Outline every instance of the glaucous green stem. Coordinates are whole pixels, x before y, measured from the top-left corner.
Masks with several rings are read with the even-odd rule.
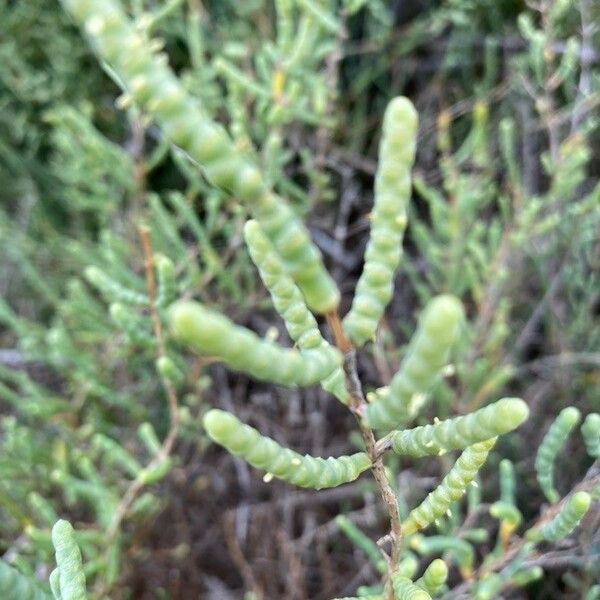
[[[513,398],[505,398],[467,415],[441,421],[432,425],[426,425],[407,430],[392,432],[385,440],[384,448],[388,443],[396,453],[417,458],[430,455],[439,455],[452,450],[463,449],[472,445],[506,433],[515,429],[527,418],[529,411],[527,406],[521,399]]]
[[[549,502],[553,503],[558,501],[560,497],[558,492],[554,486],[554,465],[556,457],[562,447],[565,445],[569,435],[579,422],[581,417],[580,411],[574,407],[567,407],[561,411],[544,437],[538,449],[535,465],[538,481],[541,488]]]
[[[555,542],[561,540],[571,534],[588,512],[591,502],[591,496],[586,492],[580,491],[572,495],[558,514],[548,523],[542,527],[530,530],[527,534],[528,539],[538,540],[542,539],[551,542]]]
[[[581,427],[582,434],[584,438],[588,455],[594,458],[600,459],[600,414],[596,413],[589,413]]]
[[[440,484],[419,506],[412,510],[402,527],[404,534],[409,535],[423,529],[444,515],[449,510],[452,503],[460,499],[485,462],[490,451],[495,444],[496,438],[469,446],[460,456],[453,467]]]
[[[178,301],[169,310],[170,330],[177,340],[191,349],[204,355],[217,357],[233,368],[248,373],[257,379],[287,386],[305,386],[317,383],[330,375],[335,368],[341,364],[341,356],[338,350],[330,346],[300,352],[296,350],[285,349],[270,341],[262,339],[252,331],[234,324],[225,316],[209,310],[199,303],[188,301]]]
[[[292,279],[286,272],[280,258],[257,221],[249,220],[244,227],[244,235],[252,259],[258,269],[262,280],[269,291],[276,309],[283,319],[291,338],[297,343],[299,348],[303,350],[317,349],[330,346],[322,337],[315,318],[306,306],[303,295]],[[341,366],[337,366],[321,383],[324,389],[334,395],[347,405],[349,398],[345,385],[345,376]]]
[[[424,395],[436,379],[442,367],[447,363],[451,349],[457,338],[464,318],[463,306],[458,299],[449,295],[442,295],[431,300],[421,314],[416,332],[411,340],[407,354],[385,394],[380,396],[366,408],[366,420],[371,427],[378,430],[390,431],[415,416],[424,400]]]
[[[203,421],[204,427],[211,439],[224,447],[231,453],[241,457],[253,466],[266,471],[276,477],[300,487],[319,489],[335,487],[355,480],[359,475],[370,467],[371,463],[367,455],[363,452],[348,456],[323,458],[304,455],[283,447],[272,439],[261,435],[257,430],[243,423],[230,413],[214,408],[205,415]]]
[[[154,117],[162,127],[167,137],[202,167],[207,177],[213,184],[234,195],[247,204],[282,257],[287,269],[301,288],[309,305],[317,312],[326,313],[336,309],[339,302],[339,290],[323,266],[320,253],[310,239],[308,232],[286,202],[268,189],[252,157],[236,147],[223,127],[209,118],[199,105],[198,99],[191,96],[168,66],[166,54],[154,52],[152,43],[127,17],[117,0],[62,0],[62,4],[86,33],[96,53],[110,64],[135,102]]]
[[[87,596],[86,589],[86,581],[83,569],[81,553],[75,539],[73,528],[69,522],[65,520],[58,520],[52,530],[52,541],[55,549],[55,553],[58,572],[58,579],[60,590],[61,600],[86,600]]]
[[[402,240],[407,221],[406,209],[411,193],[411,171],[414,160],[418,125],[418,115],[410,100],[404,97],[396,97],[388,104],[384,116],[382,136],[379,149],[379,161],[375,179],[375,193],[374,206],[371,215],[371,232],[365,255],[365,264],[357,286],[351,309],[344,319],[344,328],[354,343],[359,346],[374,337],[377,326],[393,293],[394,278],[402,253]]]

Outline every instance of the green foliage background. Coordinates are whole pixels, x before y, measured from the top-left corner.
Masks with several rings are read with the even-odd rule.
[[[169,431],[169,401],[156,361],[159,351],[148,303],[140,225],[149,227],[153,250],[170,261],[158,288],[168,296],[193,296],[260,333],[288,341],[243,245],[244,209],[224,193],[210,186],[188,158],[165,142],[159,128],[120,95],[118,77],[100,64],[57,1],[0,2],[0,552],[22,572],[46,580],[54,558],[49,529],[59,516],[74,523],[93,597],[131,598],[328,598],[377,581],[376,571],[341,533],[334,518],[344,511],[376,540],[386,527],[369,483],[359,482],[320,496],[262,480],[238,461],[210,446],[199,424],[209,406],[225,407],[285,444],[320,455],[355,452],[350,420],[336,403],[321,392],[277,389],[188,356],[167,340],[182,425],[167,459],[160,448]],[[573,403],[584,413],[600,410],[600,142],[597,125],[600,96],[600,7],[590,0],[542,0],[539,11],[519,1],[315,1],[336,27],[306,25],[306,2],[292,2],[291,31],[268,1],[126,1],[131,16],[164,42],[171,65],[212,117],[226,124],[238,148],[258,147],[265,176],[305,220],[343,294],[344,313],[359,275],[366,238],[382,112],[390,98],[401,93],[412,99],[420,114],[415,183],[397,289],[374,344],[360,356],[360,371],[372,395],[389,382],[422,305],[437,293],[453,293],[463,300],[470,320],[453,361],[455,370],[438,383],[426,412],[442,418],[479,408],[502,395],[523,396],[533,413],[524,428],[503,442],[502,454],[516,463],[517,495],[526,522],[533,523],[545,499],[533,480],[535,450],[558,411]],[[597,502],[594,525],[566,549],[571,557],[523,592],[532,598],[591,598],[599,571],[590,567],[599,550]],[[391,465],[401,500],[410,506],[428,490],[428,480],[448,469],[404,461]],[[564,495],[593,467],[581,439],[571,442],[558,461],[556,484]],[[485,468],[480,485],[484,499],[498,497],[496,467]],[[493,537],[475,546],[477,561],[494,550]],[[136,480],[143,483],[117,523],[124,499]],[[456,535],[458,523],[441,523],[439,535]]]

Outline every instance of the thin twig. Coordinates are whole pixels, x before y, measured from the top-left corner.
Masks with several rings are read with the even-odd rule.
[[[145,477],[146,473],[157,468],[168,460],[179,432],[180,420],[177,396],[174,386],[165,378],[161,378],[168,399],[169,407],[170,425],[169,430],[158,452],[138,476],[130,483],[117,508],[106,533],[106,541],[108,550],[114,541],[120,529],[121,524],[139,493],[146,486]],[[156,286],[154,256],[150,235],[149,227],[141,225],[139,229],[145,261],[145,271],[148,294],[150,302],[150,311],[155,337],[157,341],[158,357],[166,357],[166,345],[164,339],[162,325],[156,304]]]

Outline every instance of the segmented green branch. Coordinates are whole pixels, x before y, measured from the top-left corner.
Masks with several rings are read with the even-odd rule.
[[[247,203],[282,257],[286,266],[302,290],[310,307],[319,312],[325,313],[335,309],[339,302],[339,291],[322,264],[320,253],[311,241],[307,230],[285,201],[268,190],[259,170],[251,158],[237,148],[221,125],[209,119],[198,104],[198,100],[189,94],[168,66],[166,54],[154,52],[153,45],[126,17],[119,3],[114,0],[99,2],[92,0],[62,0],[63,6],[85,30],[97,54],[109,63],[124,83],[133,100],[150,113],[162,126],[168,138],[202,166],[209,180]]]
[[[402,252],[402,238],[407,223],[406,208],[411,192],[411,181],[410,172],[414,161],[418,119],[416,110],[408,98],[396,97],[388,104],[383,121],[383,132],[379,150],[379,162],[375,180],[375,194],[374,207],[371,216],[371,232],[365,255],[365,265],[357,286],[351,310],[344,319],[344,327],[350,338],[360,346],[374,336],[378,324],[393,293],[394,276],[399,264]]]
[[[262,280],[269,291],[276,309],[283,319],[290,336],[302,350],[328,347],[329,345],[323,338],[314,317],[307,307],[301,292],[292,279],[286,272],[277,253],[264,233],[257,221],[249,220],[244,227],[244,235],[252,259],[258,269]],[[348,393],[345,386],[345,377],[342,369],[339,365],[322,383],[324,389],[333,394],[344,403],[348,403]]]
[[[543,539],[550,542],[556,542],[566,537],[571,534],[588,512],[591,502],[591,496],[586,492],[581,491],[572,495],[560,512],[554,519],[539,529],[533,529],[528,532],[528,537],[535,540],[539,539]]]
[[[272,439],[261,435],[257,430],[243,423],[230,413],[216,409],[207,412],[203,421],[204,427],[211,439],[225,448],[231,453],[241,457],[253,466],[266,471],[276,477],[300,487],[319,489],[334,487],[353,481],[363,472],[369,468],[371,463],[367,455],[363,452],[348,456],[323,458],[307,455],[303,456],[298,453],[280,445]]]
[[[581,427],[582,434],[584,438],[588,455],[594,458],[600,459],[600,414],[596,413],[589,413]]]
[[[4,600],[49,600],[50,596],[39,588],[36,583],[1,559],[0,561],[0,597]]]
[[[402,576],[395,572],[392,576],[392,581],[395,600],[431,600],[431,596],[423,589],[415,584],[408,578]]]
[[[436,559],[432,561],[423,574],[423,576],[416,581],[415,585],[422,588],[433,597],[439,594],[444,587],[448,574],[448,568],[445,562],[441,559]]]
[[[500,500],[491,505],[489,511],[491,516],[500,520],[499,543],[506,544],[515,530],[522,523],[522,515],[515,503],[515,479],[513,463],[510,460],[504,459],[500,462]]]
[[[82,564],[81,553],[74,537],[74,531],[70,523],[65,520],[59,520],[54,526],[52,530],[52,540],[55,550],[56,562],[59,575],[58,579],[61,597],[61,600],[84,600],[87,598],[86,589],[86,582]]]
[[[549,502],[553,503],[558,501],[560,497],[558,492],[554,486],[554,464],[557,455],[566,442],[569,435],[579,422],[581,417],[580,412],[576,407],[567,407],[561,411],[544,437],[538,449],[535,463],[535,467],[539,484]]]
[[[505,398],[465,416],[456,417],[430,425],[420,426],[412,429],[394,432],[390,436],[391,446],[396,453],[415,457],[421,457],[429,455],[439,455],[451,450],[463,449],[476,443],[481,442],[516,429],[528,416],[528,407],[522,400],[514,398]]]
[[[481,467],[485,462],[490,450],[494,446],[496,439],[494,438],[471,446],[464,451],[458,459],[453,467],[440,484],[419,506],[412,510],[402,527],[404,534],[409,535],[423,529],[447,513],[452,503],[461,498]]]
[[[500,479],[500,499],[504,502],[515,505],[515,477],[513,464],[509,459],[504,459],[500,461],[499,469]]]
[[[193,350],[206,355],[218,357],[233,368],[250,374],[258,379],[289,386],[296,385],[304,386],[318,383],[331,374],[334,369],[341,364],[341,356],[338,350],[331,346],[308,350],[302,352],[285,349],[270,341],[261,339],[254,332],[234,324],[225,316],[207,309],[199,303],[184,301],[179,301],[170,308],[169,314],[171,330],[175,338]]]
[[[464,311],[459,300],[449,295],[442,295],[431,300],[421,315],[416,333],[411,341],[408,352],[399,370],[390,383],[388,392],[366,407],[366,420],[372,428],[389,431],[416,415],[421,403],[419,399],[429,389],[441,369],[447,362],[451,348],[456,340],[464,317]]]

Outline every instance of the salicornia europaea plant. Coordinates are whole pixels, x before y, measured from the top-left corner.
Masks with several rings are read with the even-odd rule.
[[[447,511],[451,502],[460,498],[483,463],[495,435],[478,423],[462,432],[459,423],[449,425],[450,448],[468,447],[439,489],[402,524],[393,492],[383,467],[384,446],[377,446],[371,426],[392,430],[400,421],[398,413],[413,417],[418,409],[412,404],[414,394],[425,394],[448,358],[448,352],[460,326],[463,311],[456,299],[442,296],[427,309],[403,369],[390,387],[389,395],[367,406],[356,371],[354,341],[362,344],[373,335],[391,295],[394,275],[399,263],[401,235],[406,223],[406,208],[417,129],[415,110],[406,98],[392,100],[386,112],[377,179],[373,227],[364,270],[354,304],[344,326],[336,315],[339,294],[325,272],[317,251],[284,202],[263,186],[258,168],[234,147],[223,129],[206,117],[179,84],[159,54],[153,54],[116,4],[106,2],[100,11],[92,2],[68,2],[64,4],[85,29],[99,54],[106,59],[122,78],[127,93],[161,123],[167,136],[197,161],[211,181],[247,202],[256,219],[246,237],[265,279],[265,260],[261,260],[260,241],[282,264],[280,270],[281,285],[293,296],[303,331],[299,333],[278,288],[279,281],[266,279],[271,293],[293,338],[298,340],[299,350],[286,350],[234,324],[225,317],[195,303],[182,300],[169,309],[172,334],[195,351],[224,360],[229,366],[265,380],[285,385],[308,385],[328,380],[343,364],[350,407],[358,420],[367,454],[325,459],[297,455],[220,410],[207,413],[204,427],[214,440],[272,475],[300,485],[318,488],[335,486],[355,479],[370,464],[392,523],[389,577],[394,573],[399,563],[405,536],[423,528]],[[302,341],[301,333],[318,333],[304,303],[318,312],[327,313],[339,351],[317,337],[317,345]],[[521,401],[504,401],[494,418],[500,429],[510,430],[519,425],[528,414]],[[398,584],[387,583],[387,595],[400,594]],[[407,432],[402,432],[418,443],[418,433]],[[402,453],[400,444],[391,443],[395,451]],[[485,443],[468,448],[474,442],[473,437]],[[431,520],[417,515],[432,512]],[[453,489],[446,505],[447,489]]]
[[[167,476],[174,464],[169,451],[182,426],[188,439],[199,434],[176,394],[192,377],[183,353],[189,349],[202,356],[201,365],[218,361],[257,380],[290,388],[318,385],[340,401],[356,419],[362,440],[358,453],[325,457],[301,454],[260,433],[224,409],[203,410],[202,425],[209,438],[263,472],[265,483],[276,478],[303,488],[324,489],[352,482],[371,469],[391,532],[375,543],[345,514],[335,524],[373,564],[382,582],[355,590],[359,597],[424,599],[459,589],[483,599],[499,595],[505,586],[525,586],[541,577],[541,566],[534,564],[536,548],[568,537],[586,515],[599,485],[579,488],[560,502],[554,464],[567,435],[581,419],[577,408],[565,409],[542,443],[536,464],[540,486],[553,506],[520,537],[518,527],[533,520],[519,509],[514,468],[508,459],[500,464],[500,500],[481,505],[480,472],[499,437],[511,432],[527,419],[528,405],[514,397],[489,403],[516,371],[511,361],[495,360],[506,338],[510,305],[496,305],[493,284],[507,281],[501,266],[508,247],[518,248],[543,201],[534,204],[513,235],[503,235],[502,225],[511,218],[505,202],[496,216],[489,136],[490,106],[486,101],[494,79],[494,45],[486,44],[485,85],[478,86],[471,130],[459,152],[451,154],[450,113],[442,111],[438,125],[444,196],[419,177],[415,186],[431,212],[425,217],[410,203],[418,124],[417,113],[410,100],[398,96],[387,105],[381,130],[370,232],[363,268],[349,313],[340,319],[340,295],[305,227],[287,201],[309,196],[283,174],[282,126],[294,121],[326,128],[334,118],[328,106],[332,94],[321,78],[309,78],[325,46],[344,34],[342,22],[365,2],[345,2],[340,19],[324,1],[276,1],[277,39],[265,48],[266,62],[258,60],[252,77],[234,52],[216,56],[204,70],[205,51],[199,38],[189,45],[197,68],[192,77],[175,76],[153,32],[180,5],[176,0],[153,12],[130,19],[117,1],[63,0],[68,11],[84,29],[113,80],[124,90],[120,102],[144,127],[154,118],[156,146],[147,163],[155,164],[168,154],[185,175],[187,192],[148,193],[143,200],[158,252],[151,251],[149,229],[142,228],[146,279],[127,268],[117,237],[103,229],[101,259],[91,252],[84,280],[108,303],[108,312],[79,279],[70,282],[68,303],[61,304],[54,290],[30,268],[20,247],[14,253],[51,306],[62,307],[47,339],[56,362],[71,360],[86,393],[142,421],[148,412],[130,389],[120,395],[98,382],[110,377],[74,345],[68,326],[76,314],[96,335],[85,336],[92,345],[110,325],[133,355],[151,357],[151,377],[162,382],[169,402],[169,429],[163,443],[148,421],[139,428],[140,449],[118,441],[100,417],[101,433],[85,426],[72,449],[66,440],[41,469],[46,480],[64,495],[68,506],[81,500],[108,535],[105,540],[93,527],[82,536],[83,566],[70,529],[60,520],[55,529],[68,537],[56,538],[58,570],[49,577],[54,596],[80,598],[86,595],[82,568],[92,576],[105,570],[106,581],[91,592],[102,597],[118,578],[119,568],[129,557],[122,524],[125,515],[156,514],[158,498],[141,490]],[[238,220],[251,214],[242,231],[248,251],[295,347],[286,349],[270,332],[264,339],[220,313],[203,283],[211,278],[237,302],[245,294],[225,268],[209,234],[223,201]],[[426,275],[412,264],[406,268],[424,307],[399,367],[378,389],[364,393],[356,353],[388,328],[383,318],[392,296],[408,222],[413,242],[428,262]],[[102,143],[90,147],[108,160],[92,193],[95,209],[117,181],[126,181],[127,193],[141,194],[140,160]],[[1,393],[28,416],[68,409],[60,399],[45,405],[38,400],[45,395],[25,377],[0,373],[11,384]],[[39,494],[27,496],[37,524],[33,525],[17,504],[9,507],[30,540],[49,551],[48,525],[57,520],[59,512]],[[446,473],[432,490],[417,487],[406,505],[407,487],[400,476],[412,459],[437,457]],[[50,118],[71,128],[63,147],[80,138],[97,142],[103,138],[77,113],[55,111]],[[501,122],[502,151],[516,195],[522,182],[514,154],[514,122]],[[552,181],[552,193],[558,197],[581,170],[582,153],[560,147],[568,163]],[[598,414],[590,414],[580,429],[590,458],[598,458]],[[311,165],[309,173],[310,196],[331,194],[330,181]],[[34,343],[38,334],[1,305],[3,319]],[[219,95],[215,74],[225,83],[229,129],[218,123]],[[561,82],[572,72],[573,43],[556,75]],[[492,545],[489,531],[472,523],[483,514],[499,530]],[[188,28],[192,32],[202,18],[198,5],[190,3]],[[455,372],[468,402],[452,405]],[[128,484],[123,493],[105,483],[115,472]],[[190,254],[181,231],[182,222],[199,250]],[[242,260],[236,266],[248,282],[257,276]],[[486,307],[489,318],[474,324],[475,305]],[[525,22],[523,27],[539,56],[539,38]],[[74,202],[85,183],[85,167],[73,187]],[[202,191],[202,221],[190,199]],[[477,218],[482,210],[493,212],[489,229]],[[18,457],[23,450],[12,438],[5,446]],[[241,240],[241,228],[230,225],[226,235]],[[438,14],[442,28],[456,8]],[[554,226],[552,220],[535,226],[535,233]],[[303,165],[312,163],[310,153],[299,153]],[[330,330],[321,332],[320,315],[325,317]],[[24,403],[13,388],[28,391]],[[431,424],[423,424],[429,414],[440,415]],[[382,32],[389,26],[379,11]],[[74,257],[82,247],[66,248]],[[139,454],[151,456],[147,465]]]

